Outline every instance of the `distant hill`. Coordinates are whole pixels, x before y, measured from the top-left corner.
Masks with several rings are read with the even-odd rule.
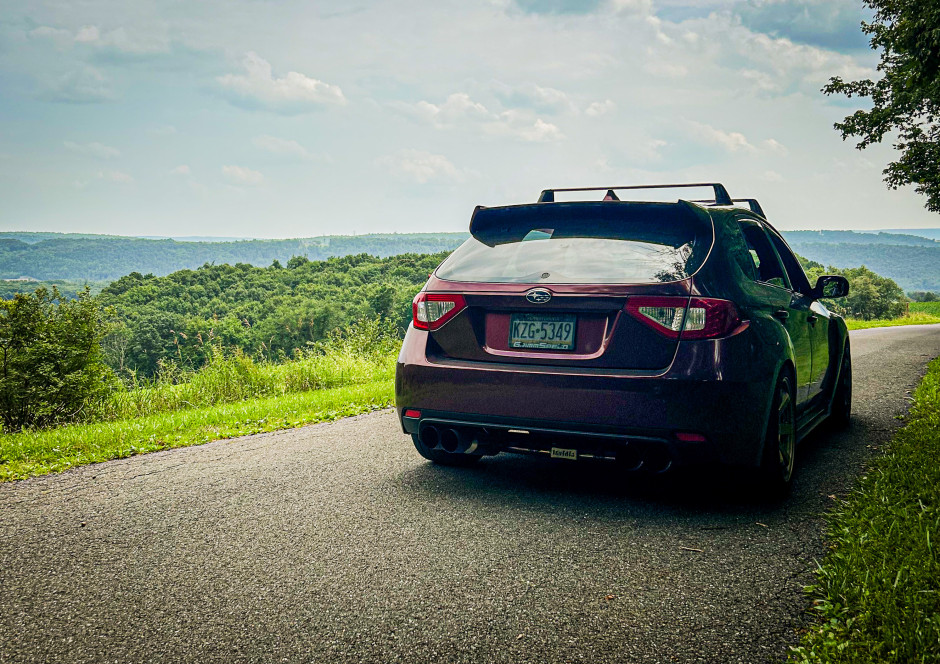
[[[427,254],[453,250],[468,237],[468,233],[376,234],[352,236],[339,235],[277,240],[233,240],[229,238],[206,238],[152,239],[102,235],[11,232],[0,232],[0,279],[13,279],[24,276],[40,280],[59,280],[109,282],[133,272],[163,276],[182,269],[194,269],[206,264],[248,264],[261,267],[269,266],[276,260],[284,265],[293,255],[315,260],[365,253],[381,258],[406,253]],[[866,232],[829,230],[784,232],[785,237],[797,253],[822,264],[845,268],[862,265],[893,279],[907,291],[927,290],[940,292],[940,241],[918,233],[932,233],[940,237],[940,229],[910,229],[907,233],[892,231]],[[26,281],[5,284],[5,291],[30,288]]]
[[[163,276],[182,269],[194,269],[206,264],[249,264],[257,266],[269,266],[276,260],[285,264],[292,256],[303,256],[315,260],[364,253],[380,257],[385,257],[407,253],[436,253],[453,250],[467,238],[466,233],[434,234],[383,234],[348,236],[330,236],[277,240],[219,241],[184,241],[135,238],[116,236],[85,236],[44,233],[0,233],[0,280],[26,276],[41,280],[67,280],[112,281],[132,272]]]
[[[788,243],[841,244],[883,244],[940,247],[940,242],[928,237],[906,234],[882,232],[861,232],[853,231],[821,230],[819,231],[788,231],[783,233]]]
[[[893,234],[906,234],[929,238],[940,241],[940,228],[916,228],[912,229],[880,229],[874,232]]]

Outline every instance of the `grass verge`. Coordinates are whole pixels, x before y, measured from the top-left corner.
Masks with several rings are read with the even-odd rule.
[[[940,468],[940,358],[930,364],[928,373],[915,393],[907,425],[898,432],[887,454],[876,459],[851,495],[829,517],[830,551],[816,572],[816,583],[808,588],[819,622],[792,652],[789,661],[801,663],[853,663],[940,662]]]
[[[391,406],[394,399],[394,381],[388,379],[363,384],[309,391],[198,408],[159,413],[139,418],[71,425],[53,429],[0,435],[0,481],[15,480],[65,470],[75,466],[115,459],[153,451],[200,444],[214,440],[288,428],[346,417]]]
[[[918,311],[914,310],[912,305],[912,310],[907,314],[901,317],[893,319],[876,319],[872,320],[846,319],[846,323],[849,330],[867,329],[869,328],[940,323],[940,314],[935,314],[925,311]]]

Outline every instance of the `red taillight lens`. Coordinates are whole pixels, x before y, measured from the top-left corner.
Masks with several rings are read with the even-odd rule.
[[[679,338],[680,332],[682,339],[700,339],[720,337],[729,334],[742,323],[735,306],[730,301],[714,298],[662,296],[639,296],[628,299],[625,310],[635,318],[660,333],[670,338]]]
[[[434,293],[420,292],[413,301],[413,323],[415,328],[426,330],[436,330],[467,307],[464,297],[458,294]]]

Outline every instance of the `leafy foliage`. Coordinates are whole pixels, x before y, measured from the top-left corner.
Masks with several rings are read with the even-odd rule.
[[[100,305],[112,307],[123,324],[104,340],[110,365],[123,374],[155,375],[160,369],[160,363],[172,358],[182,368],[196,368],[205,364],[216,346],[241,349],[243,353],[275,361],[298,355],[336,330],[359,320],[378,319],[396,328],[406,328],[411,316],[410,303],[430,272],[444,259],[444,254],[424,255],[406,254],[383,259],[363,254],[314,262],[295,256],[283,267],[276,264],[264,269],[247,265],[206,265],[196,270],[183,270],[161,278],[134,272],[110,284],[98,297]]]
[[[27,427],[46,426],[76,419],[86,403],[107,389],[114,376],[103,361],[99,343],[108,328],[100,317],[97,305],[86,290],[73,300],[61,300],[57,289],[50,291],[40,288],[30,295],[17,295],[14,299],[0,302],[0,415],[5,431],[14,431]]]
[[[917,0],[863,0],[866,5],[875,11],[872,23],[863,23],[863,32],[871,36],[870,43],[873,50],[882,51],[878,70],[883,76],[875,82],[869,79],[848,82],[836,76],[822,90],[827,94],[841,94],[871,99],[871,110],[859,110],[835,125],[845,139],[851,136],[859,137],[858,148],[863,149],[874,143],[880,143],[889,132],[897,132],[896,148],[902,156],[884,170],[885,182],[892,188],[916,183],[916,191],[927,197],[926,208],[932,211],[940,212],[940,81],[940,3]]]
[[[831,266],[824,268],[820,263],[812,263],[804,266],[811,283],[815,283],[816,279],[823,274],[837,274],[846,277],[850,284],[850,291],[847,297],[836,300],[824,300],[825,305],[831,310],[846,317],[864,320],[883,319],[891,319],[901,316],[907,309],[907,300],[902,289],[892,280],[875,273],[863,265],[857,268],[841,269]]]

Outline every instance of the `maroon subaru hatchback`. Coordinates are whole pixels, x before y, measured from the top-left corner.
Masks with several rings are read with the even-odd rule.
[[[714,462],[750,467],[763,474],[768,486],[785,489],[792,479],[797,442],[822,421],[847,424],[851,407],[851,361],[846,324],[819,300],[844,296],[849,288],[844,277],[823,276],[811,287],[796,257],[753,199],[732,201],[722,184],[650,186],[712,187],[714,201],[622,202],[613,190],[647,187],[599,188],[604,200],[555,202],[555,193],[595,189],[545,190],[535,204],[475,208],[470,225],[471,237],[437,268],[413,302],[413,317],[396,366],[396,402],[402,426],[422,456],[440,464],[465,465],[502,452],[531,453],[572,460],[600,459],[618,462],[626,469],[664,472],[673,467]]]

